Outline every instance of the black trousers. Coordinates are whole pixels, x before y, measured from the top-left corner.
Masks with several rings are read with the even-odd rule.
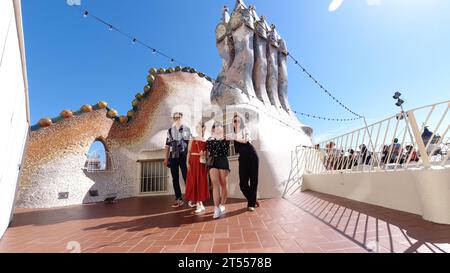
[[[182,176],[184,180],[185,185],[186,183],[187,166],[186,163],[186,155],[184,155],[180,154],[179,158],[171,158],[170,161],[170,168],[172,177],[172,181],[175,194],[176,200],[182,200],[182,195],[179,180],[179,169],[181,170]]]
[[[248,202],[248,207],[256,207],[257,195],[258,178],[259,166],[259,157],[245,157],[239,156],[239,170],[240,188],[242,192],[246,198]]]

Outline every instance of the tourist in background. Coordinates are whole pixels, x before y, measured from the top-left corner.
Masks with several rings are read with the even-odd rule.
[[[413,146],[414,145],[408,145],[406,146],[406,150],[405,163],[407,163],[409,159],[409,161],[411,161],[418,162],[419,160],[418,154],[417,153]]]
[[[383,145],[383,147],[381,155],[381,162],[384,164],[382,165],[388,164],[388,160],[389,150],[390,150],[389,145]]]
[[[165,154],[164,165],[170,168],[172,176],[172,181],[176,199],[176,202],[171,206],[174,208],[180,207],[184,204],[180,187],[179,180],[179,171],[180,169],[185,183],[186,181],[187,170],[186,161],[188,144],[191,137],[191,133],[190,128],[182,124],[182,120],[183,114],[180,112],[175,112],[173,116],[174,123],[171,128],[168,129],[165,148]]]
[[[362,144],[359,146],[360,150],[360,164],[363,165],[370,165],[371,163],[372,157],[372,153],[369,151],[368,150],[366,145],[364,144]]]
[[[196,136],[189,141],[187,161],[187,174],[185,199],[195,203],[196,208],[195,213],[198,214],[205,212],[205,208],[203,202],[209,199],[209,191],[207,175],[206,156],[206,143],[204,139],[206,125],[202,122],[199,122],[196,127]]]
[[[336,157],[336,153],[337,153],[334,142],[331,142],[326,145],[326,163],[325,165],[327,170],[333,170],[334,165]]]
[[[228,192],[227,191],[228,176],[230,171],[228,159],[228,154],[230,143],[229,141],[225,139],[224,130],[223,125],[217,121],[214,125],[214,133],[211,138],[207,142],[207,147],[209,167],[209,173],[213,189],[214,211],[213,219],[219,218],[223,213],[224,215],[226,209],[224,205],[226,204]]]
[[[399,143],[397,138],[394,138],[393,143],[392,145],[391,143],[391,154],[390,163],[396,163],[397,161],[398,156],[400,156],[401,152],[401,144]]]

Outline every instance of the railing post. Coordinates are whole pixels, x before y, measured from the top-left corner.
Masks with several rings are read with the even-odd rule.
[[[427,169],[431,167],[430,161],[424,144],[421,135],[421,133],[418,127],[413,111],[409,111],[408,113],[407,111],[407,120],[411,126],[412,132],[416,141],[424,167]]]
[[[372,135],[369,131],[368,128],[368,124],[365,117],[363,117],[364,122],[366,130],[367,130],[367,133],[369,137],[369,144],[371,147],[373,154],[374,156],[376,151],[375,146],[372,141]],[[367,151],[368,153],[369,155],[369,150]],[[381,125],[380,126],[381,128]]]
[[[282,195],[282,198],[285,198],[286,193],[291,179],[291,177],[293,170],[294,167],[293,156],[294,151],[291,151],[291,169],[289,173],[288,180],[287,178],[286,185],[284,191]]]

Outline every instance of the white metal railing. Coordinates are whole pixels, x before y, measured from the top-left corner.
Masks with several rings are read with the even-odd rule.
[[[318,144],[314,147],[298,146],[291,153],[291,170],[285,188],[285,195],[300,185],[303,174],[319,174],[357,172],[394,171],[414,168],[429,168],[433,166],[438,166],[446,168],[450,167],[449,157],[450,153],[450,138],[448,134],[450,126],[450,117],[448,113],[450,108],[450,100],[417,108],[391,116],[378,122],[342,135],[329,139]]]
[[[448,113],[450,106],[450,101],[446,101],[421,107],[397,114],[368,126],[319,143],[315,148],[324,152],[326,160],[326,171],[342,170],[361,171],[366,170],[370,171],[416,167],[423,167],[428,168],[434,165],[447,166],[449,157],[450,140],[448,133],[450,126],[450,117]],[[362,168],[362,166],[370,166],[370,168]],[[346,163],[355,165],[347,166]]]

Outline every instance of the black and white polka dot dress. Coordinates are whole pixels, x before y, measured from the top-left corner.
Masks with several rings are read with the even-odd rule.
[[[210,156],[214,155],[214,163],[211,169],[219,169],[231,171],[229,166],[228,157],[228,153],[230,145],[230,142],[226,140],[219,140],[212,138],[207,141],[207,149]]]

